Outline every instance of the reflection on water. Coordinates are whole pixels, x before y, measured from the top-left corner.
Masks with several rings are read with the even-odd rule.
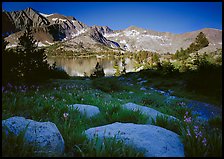
[[[56,57],[48,57],[47,59],[49,63],[50,64],[54,64],[52,63],[56,62],[57,66],[61,67],[71,76],[83,76],[85,75],[90,76],[93,72],[98,61],[102,67],[103,67],[105,75],[108,76],[113,76],[117,70],[115,69],[117,69],[121,72],[124,68],[125,67],[126,72],[134,72],[135,70],[135,68],[134,67],[136,62],[132,59],[128,58],[124,58],[106,57],[97,58],[96,56],[91,56],[93,57],[76,57],[72,58]],[[113,67],[116,65],[118,65],[118,67]]]

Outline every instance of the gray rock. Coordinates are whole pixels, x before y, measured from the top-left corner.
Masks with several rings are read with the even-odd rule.
[[[85,131],[85,133],[89,139],[93,139],[95,134],[96,136],[97,134],[101,142],[105,136],[106,138],[111,137],[113,138],[116,134],[116,140],[123,140],[125,144],[133,146],[136,150],[140,151],[144,151],[144,156],[147,157],[184,157],[184,147],[180,140],[178,135],[177,134],[173,132],[157,126],[151,125],[145,125],[129,123],[121,123],[117,122],[115,123],[103,126],[91,128]]]
[[[137,84],[142,85],[142,84],[147,82],[147,80],[142,80],[144,81],[137,82]]]
[[[146,91],[147,89],[145,87],[141,87],[140,90]]]
[[[26,130],[24,135],[25,141],[33,145],[37,146],[36,151],[38,153],[43,153],[49,156],[53,155],[54,156],[63,154],[64,150],[64,141],[62,136],[54,123],[50,122],[39,122],[21,117],[15,116],[2,121],[2,125],[3,129],[8,135],[9,131],[18,136],[22,131]]]
[[[148,123],[149,125],[152,121],[152,118],[155,122],[156,121],[156,117],[159,115],[166,116],[168,117],[168,120],[178,120],[178,119],[172,116],[167,115],[160,112],[154,109],[144,106],[139,105],[132,103],[127,103],[121,106],[125,109],[136,111],[140,110],[139,111],[143,114],[144,114],[148,116]]]
[[[80,104],[73,104],[75,105],[70,105],[70,107],[71,107],[78,110],[79,111],[84,115],[85,115],[89,118],[96,115],[100,113],[100,111],[98,107],[90,105]]]
[[[140,81],[143,79],[141,78],[136,79],[139,81]]]

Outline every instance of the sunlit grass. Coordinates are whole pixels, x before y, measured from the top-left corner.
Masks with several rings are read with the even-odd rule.
[[[55,80],[43,85],[37,86],[30,88],[16,89],[12,88],[4,89],[2,97],[2,118],[3,120],[13,116],[21,116],[38,121],[50,121],[56,124],[65,141],[65,151],[63,156],[120,156],[142,156],[137,152],[133,151],[127,147],[122,143],[116,142],[112,139],[105,140],[105,145],[97,146],[96,141],[88,141],[86,137],[83,133],[86,129],[97,126],[101,126],[115,122],[125,122],[143,124],[147,123],[147,117],[141,113],[122,109],[121,106],[126,103],[131,102],[153,108],[161,112],[178,118],[181,122],[176,124],[174,121],[169,121],[165,118],[159,118],[154,124],[175,132],[180,135],[184,144],[186,156],[220,156],[222,146],[221,125],[220,127],[221,119],[213,119],[209,122],[211,129],[207,129],[203,130],[203,134],[206,139],[208,144],[204,147],[201,140],[195,140],[194,138],[187,135],[187,126],[184,122],[184,118],[186,111],[194,119],[189,108],[184,107],[184,103],[188,101],[182,98],[176,99],[169,99],[159,93],[152,90],[147,87],[147,91],[140,91],[141,86],[137,85],[137,77],[133,80],[134,86],[127,85],[125,80],[121,81],[116,80],[118,86],[123,85],[123,89],[119,90],[113,89],[116,87],[108,87],[114,91],[105,91],[103,87],[106,87],[107,81],[100,89],[96,89],[91,80],[87,80],[83,78],[68,80]],[[31,151],[23,146],[22,140],[18,139],[14,139],[6,142],[5,137],[2,144],[5,148],[3,152],[4,156],[11,156],[8,154],[13,154],[13,156],[27,156],[32,155]],[[67,106],[72,104],[87,104],[97,106],[100,110],[101,113],[89,119],[82,115],[76,110],[71,109]],[[12,142],[16,142],[20,144],[20,151],[6,150],[11,145],[12,150],[14,148]],[[65,119],[64,113],[69,114]],[[110,143],[115,146],[109,147]],[[197,147],[193,150],[191,147]],[[99,84],[103,84],[101,80]],[[190,131],[194,131],[189,127]]]

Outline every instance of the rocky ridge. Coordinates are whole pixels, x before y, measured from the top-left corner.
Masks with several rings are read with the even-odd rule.
[[[181,34],[175,34],[167,32],[159,32],[142,28],[131,26],[123,30],[113,30],[106,26],[88,26],[71,16],[65,16],[57,13],[49,14],[45,14],[37,11],[31,8],[24,9],[26,10],[9,12],[5,11],[2,12],[3,24],[3,35],[9,43],[7,47],[13,47],[17,45],[19,37],[23,34],[26,27],[28,24],[32,27],[34,38],[39,42],[38,46],[46,46],[51,45],[57,42],[60,42],[64,50],[69,50],[81,52],[86,51],[92,51],[96,52],[109,50],[112,51],[119,51],[124,52],[128,51],[133,52],[142,50],[160,53],[164,54],[169,53],[174,53],[181,48],[186,49],[195,39],[199,32],[203,32],[209,41],[209,45],[198,52],[205,52],[214,51],[218,48],[222,48],[222,30],[208,28]]]

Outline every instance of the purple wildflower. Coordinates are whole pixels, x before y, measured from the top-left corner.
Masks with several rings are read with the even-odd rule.
[[[202,132],[200,130],[197,134],[197,136],[202,137]]]
[[[188,128],[187,131],[187,136],[191,136],[190,130]]]
[[[194,126],[194,129],[197,130],[198,130],[199,127],[198,126]]]
[[[6,84],[11,88],[13,87],[11,84],[11,83]]]
[[[191,117],[187,118],[186,117],[184,121],[187,123],[190,123],[191,121]]]
[[[204,138],[202,142],[204,145],[205,147],[207,143],[207,141],[205,137],[204,136]]]
[[[54,96],[49,97],[52,99],[54,99]]]

